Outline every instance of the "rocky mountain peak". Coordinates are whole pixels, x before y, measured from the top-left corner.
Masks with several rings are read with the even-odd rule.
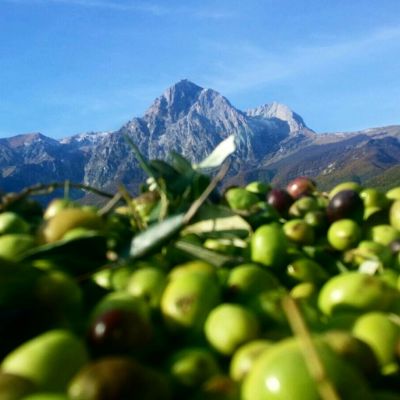
[[[159,97],[158,97],[145,113],[144,119],[150,121],[159,120],[163,120],[168,123],[174,123],[183,116],[186,115],[192,106],[197,100],[203,88],[186,79],[184,79],[170,87]]]
[[[38,145],[38,144],[45,145],[56,146],[59,144],[57,140],[48,137],[39,132],[35,132],[31,133],[21,134],[10,138],[6,140],[8,144],[11,148],[17,148],[25,146],[29,146],[33,144]]]
[[[193,162],[198,162],[206,156],[226,137],[233,133],[237,149],[232,158],[229,174],[230,184],[252,180],[265,180],[280,184],[299,175],[306,175],[332,181],[334,171],[340,171],[342,178],[348,170],[353,180],[354,171],[359,169],[360,181],[382,173],[382,168],[393,176],[392,169],[398,167],[400,156],[400,126],[371,129],[363,132],[319,135],[308,128],[302,118],[287,106],[276,101],[244,112],[234,107],[229,100],[215,90],[203,88],[184,78],[166,90],[154,102],[143,116],[133,118],[118,130],[110,132],[86,132],[58,140],[47,137],[39,133],[31,133],[0,139],[0,188],[6,191],[18,191],[33,184],[67,180],[113,191],[120,182],[135,193],[145,176],[125,138],[128,134],[146,159],[165,159],[170,151],[178,152]],[[372,171],[371,159],[376,167]]]
[[[291,133],[296,132],[303,129],[308,129],[304,121],[301,116],[296,113],[284,104],[277,102],[273,102],[253,109],[247,110],[246,114],[253,117],[274,118],[287,122],[289,126]]]

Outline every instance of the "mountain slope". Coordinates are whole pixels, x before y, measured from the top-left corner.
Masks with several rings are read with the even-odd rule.
[[[175,151],[195,162],[204,158],[225,138],[233,133],[237,146],[237,152],[233,156],[227,184],[243,183],[255,179],[261,179],[282,185],[297,175],[310,175],[323,187],[334,184],[338,181],[353,179],[362,183],[383,181],[386,170],[395,185],[400,177],[400,171],[397,167],[400,163],[400,126],[367,129],[358,132],[319,134],[308,128],[302,117],[285,105],[275,102],[245,111],[238,110],[221,94],[211,89],[205,89],[187,80],[182,80],[169,88],[155,100],[142,117],[134,117],[115,132],[90,132],[56,140],[37,133],[22,135],[0,140],[0,188],[4,191],[17,191],[34,184],[68,180],[83,183],[107,190],[114,190],[121,183],[134,192],[145,177],[126,138],[127,137],[137,145],[141,153],[148,159],[166,159],[170,151]]]

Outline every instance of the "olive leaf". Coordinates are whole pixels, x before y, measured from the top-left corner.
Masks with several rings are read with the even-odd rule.
[[[178,153],[171,151],[169,154],[169,160],[173,168],[177,171],[181,173],[186,173],[189,171],[193,170],[191,163],[188,160]]]
[[[210,205],[205,204],[199,211],[191,224],[186,227],[185,228],[182,233],[185,234],[193,233],[198,234],[204,234],[219,233],[222,235],[231,233],[235,236],[245,238],[251,233],[251,227],[244,218],[241,217],[228,208],[222,206]]]
[[[106,237],[95,232],[87,232],[84,236],[60,240],[53,243],[49,243],[38,246],[25,252],[23,256],[23,261],[48,260],[52,262],[58,268],[65,270],[73,275],[77,275],[95,270],[106,261],[107,241]]]
[[[131,258],[138,258],[146,255],[164,244],[180,231],[181,231],[184,226],[188,224],[197,213],[200,208],[221,179],[225,176],[229,168],[229,164],[224,164],[214,178],[203,192],[190,206],[186,212],[170,216],[161,221],[150,226],[145,230],[133,237],[127,255],[123,252],[119,255],[123,257],[127,256]]]
[[[230,256],[213,251],[205,248],[200,245],[188,242],[184,240],[178,240],[174,243],[174,247],[190,255],[196,259],[200,259],[209,263],[217,267],[221,267],[228,264],[239,264],[243,263],[243,258],[239,257]]]
[[[235,139],[235,135],[230,135],[230,136],[217,145],[217,147],[204,159],[198,164],[194,164],[194,169],[207,169],[219,167],[226,159],[228,157],[235,152],[236,148]]]
[[[138,234],[132,239],[129,252],[129,256],[132,258],[138,258],[161,246],[171,238],[184,226],[185,214],[181,213],[167,218],[166,219],[151,226],[147,229]]]

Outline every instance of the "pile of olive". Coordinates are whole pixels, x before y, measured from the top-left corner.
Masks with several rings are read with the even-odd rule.
[[[0,398],[7,400],[146,400],[181,399],[264,400],[362,399],[393,400],[400,397],[400,187],[384,192],[346,181],[327,192],[320,192],[311,178],[297,177],[284,188],[274,188],[264,182],[253,182],[244,187],[231,187],[209,199],[189,219],[186,212],[191,205],[177,195],[168,204],[168,194],[157,192],[157,187],[125,203],[100,209],[57,198],[33,217],[29,208],[9,206],[0,213]]]

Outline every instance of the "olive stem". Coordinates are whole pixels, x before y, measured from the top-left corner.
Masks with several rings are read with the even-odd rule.
[[[297,303],[289,294],[283,298],[282,305],[292,330],[295,335],[299,339],[300,347],[303,352],[306,364],[311,374],[317,385],[317,389],[322,399],[323,400],[341,400],[333,384],[327,374],[323,363],[315,347],[309,330],[302,316]]]
[[[105,215],[109,212],[119,203],[122,198],[122,196],[120,192],[117,192],[112,199],[110,199],[105,206],[104,206],[98,211],[98,215],[100,216],[104,216]]]
[[[46,184],[38,184],[28,187],[17,193],[11,193],[5,196],[3,196],[2,203],[0,206],[0,210],[1,209],[8,205],[23,199],[28,196],[33,195],[41,195],[48,194],[56,190],[56,189],[65,188],[65,182],[53,182]],[[110,199],[114,197],[114,195],[96,188],[84,184],[68,182],[69,188],[79,189],[84,191],[91,192],[100,196],[110,198]]]
[[[133,200],[126,188],[121,184],[119,187],[119,192],[121,196],[125,201],[136,225],[139,230],[140,231],[144,230],[147,226],[146,222],[142,219],[138,212],[137,213],[136,205]]]
[[[186,225],[193,217],[197,212],[201,206],[215,188],[218,184],[226,175],[229,169],[230,164],[229,162],[222,165],[222,166],[218,172],[204,191],[198,198],[195,202],[193,202],[191,206],[184,216],[183,224]]]

